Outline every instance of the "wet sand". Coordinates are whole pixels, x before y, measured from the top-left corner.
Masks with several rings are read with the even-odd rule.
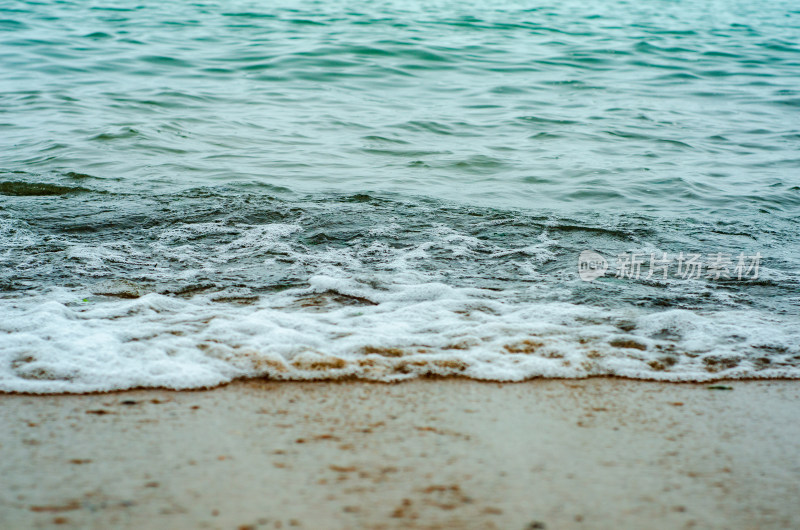
[[[710,389],[708,385],[650,383],[613,379],[571,381],[541,380],[518,384],[501,384],[449,379],[412,381],[393,385],[357,382],[292,383],[242,382],[207,391],[181,392],[150,390],[75,396],[0,395],[0,528],[331,528],[795,528],[800,527],[800,383],[788,381],[728,382],[732,390]]]

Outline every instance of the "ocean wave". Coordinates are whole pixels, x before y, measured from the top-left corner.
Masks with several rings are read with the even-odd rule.
[[[0,223],[0,235],[7,244],[0,257],[0,390],[23,392],[85,392],[140,387],[197,388],[218,385],[237,378],[264,377],[286,380],[355,377],[389,382],[425,375],[469,377],[482,380],[517,381],[538,377],[587,377],[605,375],[672,381],[700,381],[724,378],[798,377],[800,373],[800,336],[794,311],[798,280],[790,226],[769,234],[747,221],[713,224],[616,215],[561,216],[477,207],[431,200],[363,194],[298,196],[272,188],[228,187],[185,190],[156,197],[106,193],[102,206],[85,195],[27,197],[38,206],[15,202]],[[612,257],[619,251],[645,255],[701,248],[709,252],[749,250],[756,240],[766,257],[758,280],[609,278],[587,283],[578,278],[577,255],[588,247]]]
[[[319,275],[309,278],[309,285],[257,298],[236,298],[236,290],[198,295],[188,299],[154,293],[143,294],[124,285],[101,295],[70,291],[53,292],[31,299],[4,301],[0,329],[0,387],[1,391],[40,393],[106,391],[140,387],[184,389],[212,387],[239,378],[263,377],[280,380],[312,380],[354,378],[391,382],[419,376],[455,376],[494,381],[520,381],[539,377],[574,378],[613,376],[665,381],[704,381],[741,378],[800,378],[800,334],[794,320],[752,311],[701,312],[677,309],[663,311],[601,308],[565,303],[517,303],[506,301],[503,293],[473,288],[455,288],[443,283],[398,284],[377,289],[355,280]]]

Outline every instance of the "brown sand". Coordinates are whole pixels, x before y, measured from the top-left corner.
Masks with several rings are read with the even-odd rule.
[[[78,527],[83,528],[494,528],[799,528],[800,520],[800,384],[788,381],[725,383],[734,390],[712,390],[706,385],[676,385],[609,379],[577,381],[544,380],[518,384],[483,383],[465,380],[419,380],[400,384],[243,382],[203,392],[138,391],[80,396],[0,395],[0,528]]]

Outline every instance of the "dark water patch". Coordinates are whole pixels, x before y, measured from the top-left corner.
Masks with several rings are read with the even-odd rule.
[[[539,124],[552,125],[571,125],[579,123],[577,121],[567,119],[551,118],[539,116],[524,116],[516,118],[520,121],[527,123]]]
[[[773,102],[777,104],[783,106],[796,107],[800,107],[800,98],[788,98],[784,99],[778,99]]]
[[[555,134],[546,132],[541,132],[536,134],[529,137],[529,139],[536,140],[555,140],[560,139],[565,137],[559,134]]]
[[[295,18],[291,19],[284,19],[284,21],[294,25],[307,26],[326,26],[328,22],[302,18]]]
[[[166,56],[151,55],[141,56],[139,60],[156,65],[160,65],[172,67],[188,67],[193,65],[185,60],[174,57]]]
[[[454,130],[449,124],[427,121],[409,121],[396,127],[416,131],[429,132],[440,135],[452,135]]]
[[[276,18],[277,15],[268,13],[256,12],[230,12],[228,13],[221,13],[222,16],[228,17],[251,18],[264,18],[271,19]]]
[[[12,19],[0,19],[0,30],[5,30],[10,31],[26,29],[28,26],[23,22],[18,20]]]
[[[447,154],[450,152],[435,151],[413,150],[389,149],[367,148],[363,148],[361,151],[369,154],[396,157],[402,157],[413,158]]]
[[[43,183],[33,183],[17,181],[5,181],[0,183],[0,194],[11,196],[59,196],[80,193],[87,193],[93,191],[86,188],[65,186]]]
[[[90,138],[90,140],[101,141],[106,141],[123,139],[127,139],[136,137],[140,135],[139,131],[130,127],[124,127],[115,132],[106,132],[95,135]]]
[[[70,177],[68,178],[79,180],[90,179],[94,179],[97,177],[83,173],[76,172],[70,171],[65,174],[65,176]]]
[[[93,6],[88,9],[92,10],[99,11],[124,12],[131,12],[139,10],[145,9],[144,5],[128,8],[124,7],[106,6]]]
[[[509,164],[501,159],[484,155],[475,155],[468,159],[459,161],[452,164],[452,167],[461,170],[479,173],[497,171],[508,166]]]
[[[384,143],[404,145],[408,145],[410,142],[403,140],[399,138],[390,138],[381,136],[373,135],[370,135],[362,137],[363,140],[371,142],[375,142],[379,144]]]
[[[93,40],[103,40],[113,38],[113,35],[103,32],[93,32],[88,34],[84,35],[84,39],[85,38]]]

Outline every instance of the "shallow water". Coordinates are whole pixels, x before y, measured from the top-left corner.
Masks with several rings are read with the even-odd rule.
[[[791,2],[555,2],[534,7],[513,2],[254,2],[101,2],[0,2],[0,124],[0,390],[44,392],[103,390],[141,386],[192,388],[261,375],[291,379],[354,376],[391,381],[423,374],[459,375],[492,380],[610,375],[667,380],[703,380],[744,377],[800,377],[800,176],[800,10]],[[607,274],[589,282],[579,277],[578,258],[583,250],[597,250],[608,262]],[[680,254],[697,254],[706,269],[692,278],[676,270]],[[640,274],[626,273],[617,256],[635,253],[643,262]],[[720,276],[707,267],[719,254],[731,260]],[[649,264],[666,253],[670,264],[665,278]]]

